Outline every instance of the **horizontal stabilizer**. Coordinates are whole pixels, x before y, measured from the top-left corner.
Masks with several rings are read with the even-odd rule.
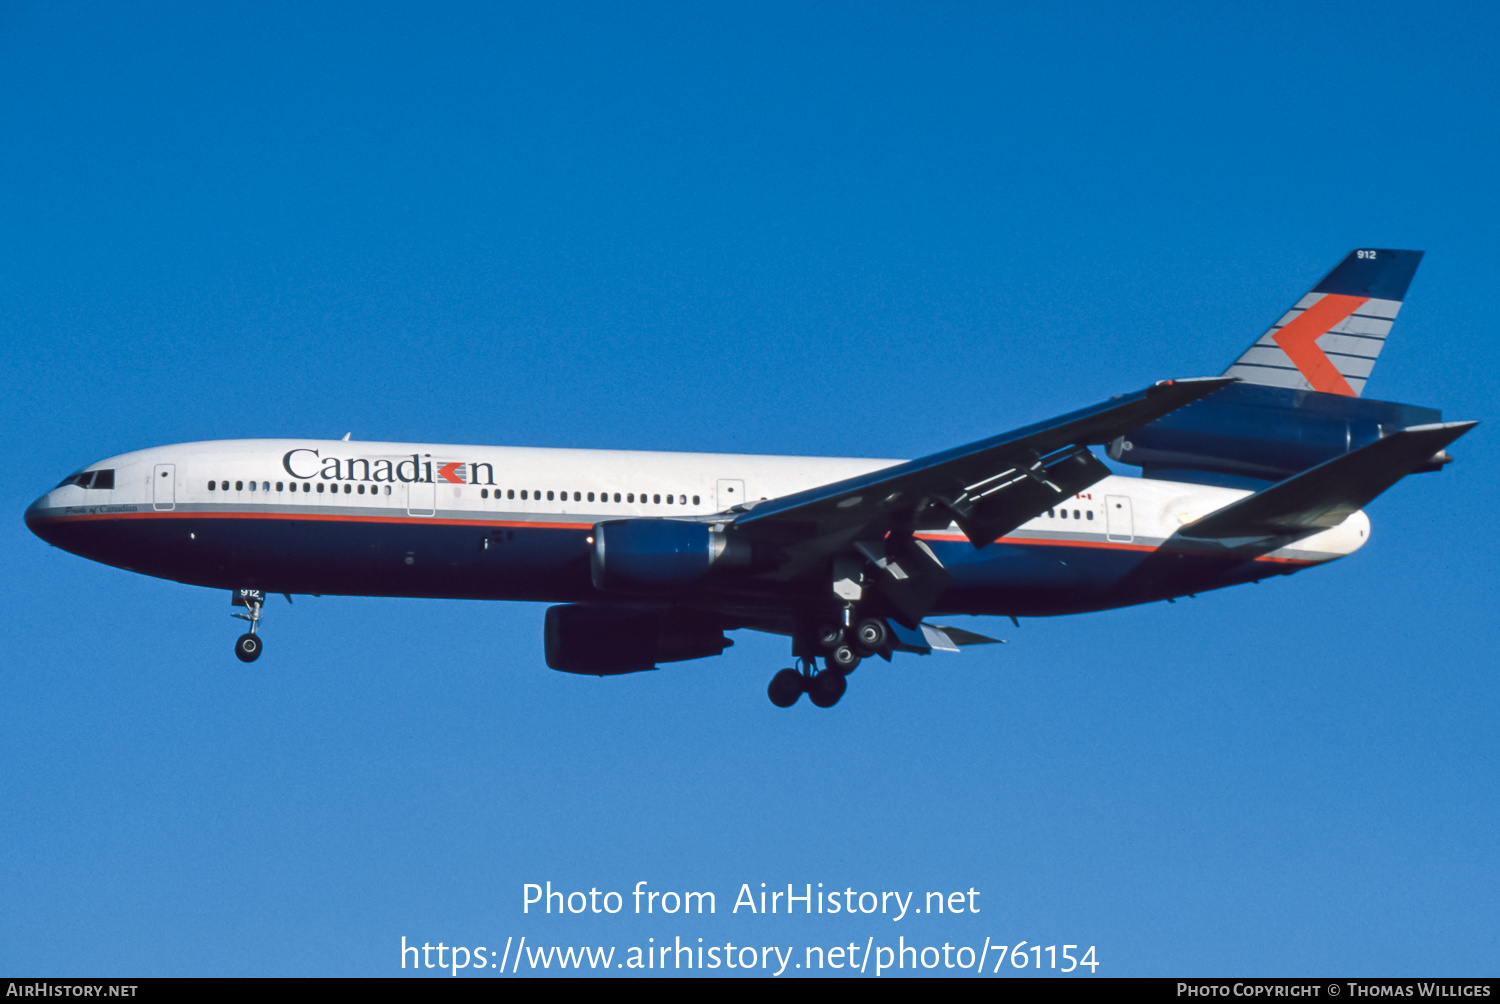
[[[1323,463],[1188,524],[1178,532],[1185,537],[1215,539],[1304,534],[1336,526],[1407,475],[1430,465],[1444,448],[1479,423],[1475,422],[1453,422],[1412,427],[1389,435],[1373,443]]]

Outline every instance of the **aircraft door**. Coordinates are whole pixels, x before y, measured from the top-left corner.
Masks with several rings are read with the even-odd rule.
[[[415,516],[430,516],[435,515],[436,483],[414,482],[408,484],[408,514]]]
[[[1133,521],[1130,497],[1109,495],[1105,497],[1107,540],[1130,543],[1133,539]]]
[[[160,511],[173,510],[175,506],[175,464],[157,464],[153,470],[153,509]]]
[[[716,489],[716,503],[719,511],[724,511],[733,506],[741,504],[745,501],[745,492],[743,480],[725,479],[718,479]]]

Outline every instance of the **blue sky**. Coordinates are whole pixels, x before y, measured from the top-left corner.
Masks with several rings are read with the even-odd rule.
[[[0,540],[5,727],[0,729],[0,969],[37,974],[396,974],[400,938],[497,947],[506,939],[626,945],[681,938],[809,945],[858,939],[1097,945],[1101,974],[1492,974],[1498,965],[1496,591],[1493,286],[1496,278],[1497,10],[1487,4],[1011,5],[53,5],[0,3],[0,406],[5,470]],[[43,545],[21,523],[25,504],[81,464],[125,450],[198,439],[273,436],[909,457],[976,439],[1169,377],[1217,373],[1302,291],[1356,245],[1428,251],[1367,394],[1483,421],[1443,473],[1409,479],[1372,505],[1373,541],[1350,559],[1292,577],[1179,602],[1058,620],[962,622],[1010,642],[987,650],[862,667],[836,710],[772,708],[763,688],[788,658],[784,641],[741,633],[726,657],[605,681],[553,673],[542,664],[542,606],[325,597],[272,602],[261,662],[238,664],[226,596],[93,564]],[[887,921],[728,915],[740,883],[912,891],[979,889],[982,914]],[[522,916],[523,882],[572,889],[712,889],[720,902],[712,919]]]

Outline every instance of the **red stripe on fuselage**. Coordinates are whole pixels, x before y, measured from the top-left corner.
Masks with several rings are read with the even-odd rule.
[[[85,514],[36,517],[37,521],[56,521],[61,522],[136,519],[242,519],[297,520],[338,522],[413,524],[544,529],[591,530],[594,524],[531,521],[467,519],[388,515],[370,516],[342,514],[298,513],[185,512],[161,511]],[[1148,552],[1180,549],[1118,542],[1069,539],[1002,537],[994,542],[1027,546],[1070,547]],[[1320,563],[1317,559],[1299,559],[1261,555],[1249,560],[1277,563],[1312,565]],[[920,539],[949,541],[967,541],[962,535],[919,533]]]
[[[134,519],[237,519],[299,520],[337,522],[383,523],[515,527],[559,529],[592,529],[594,523],[571,523],[528,521],[440,518],[434,517],[386,515],[374,516],[313,513],[273,513],[153,511],[149,512],[84,514],[35,517],[40,521],[80,521]]]
[[[1139,545],[1121,542],[1066,539],[1007,537],[998,538],[994,543],[1013,544],[1025,546],[1052,546],[1123,550],[1142,552],[1168,551],[1195,554],[1200,552],[1179,548],[1170,548],[1157,545]],[[1266,562],[1309,565],[1322,563],[1315,559],[1298,559],[1263,555],[1249,559]],[[966,537],[959,535],[944,535],[919,532],[916,536],[923,539],[951,541],[967,541]]]

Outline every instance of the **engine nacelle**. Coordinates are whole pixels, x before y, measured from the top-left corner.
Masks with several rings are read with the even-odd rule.
[[[603,591],[642,594],[670,593],[691,585],[702,579],[715,567],[744,567],[750,563],[750,545],[704,523],[666,519],[625,519],[598,523],[594,527],[594,547],[591,558],[591,575],[594,586]]]
[[[1277,481],[1378,440],[1384,434],[1412,426],[1442,421],[1440,411],[1418,406],[1237,382],[1113,441],[1107,450],[1111,459],[1143,467],[1147,476],[1189,481],[1204,480],[1203,474]]]
[[[656,663],[688,660],[719,655],[734,642],[724,636],[719,624],[692,619],[657,609],[596,604],[575,604],[548,608],[545,619],[544,636],[546,662],[553,670],[590,675],[613,675],[654,669]]]

